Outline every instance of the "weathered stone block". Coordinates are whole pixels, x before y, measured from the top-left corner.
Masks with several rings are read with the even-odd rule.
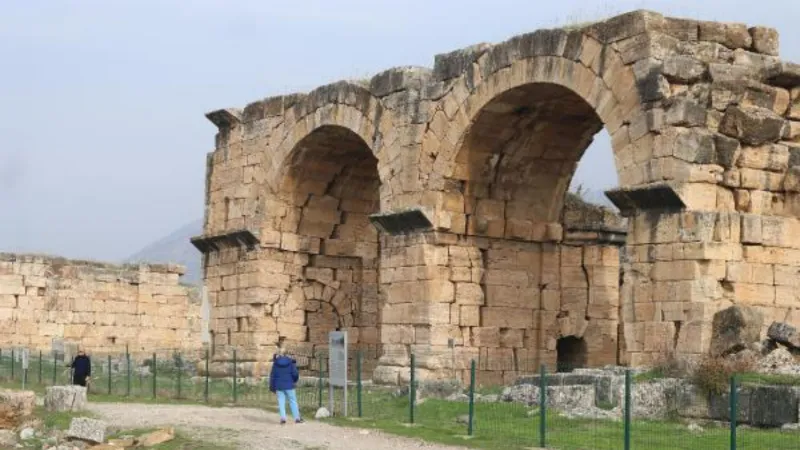
[[[81,386],[53,386],[47,388],[44,403],[45,408],[49,411],[61,412],[66,411],[80,411],[85,410],[87,401],[86,388]]]
[[[776,142],[781,138],[785,121],[773,112],[764,108],[731,106],[727,109],[719,128],[720,132],[728,136],[736,138],[747,144],[756,146],[771,142]]]
[[[760,334],[763,323],[763,315],[757,310],[753,308],[740,306],[732,306],[714,315],[712,326],[711,355],[723,355],[743,349],[753,343],[760,341]]]
[[[73,418],[67,431],[65,436],[97,444],[98,443],[103,443],[105,440],[107,426],[106,422],[99,420],[82,417],[77,418]]]

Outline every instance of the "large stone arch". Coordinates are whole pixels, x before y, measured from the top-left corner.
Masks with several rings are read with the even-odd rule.
[[[321,238],[300,235],[290,171],[295,147],[311,142],[347,139],[331,130],[343,130],[370,146],[381,185],[378,223],[388,226],[380,239],[380,342],[384,353],[374,379],[395,383],[407,376],[411,353],[416,354],[420,377],[465,377],[471,359],[478,359],[483,380],[506,381],[542,362],[554,364],[558,338],[571,336],[586,343],[587,364],[614,362],[643,365],[665,350],[696,356],[708,351],[713,314],[733,303],[753,307],[769,319],[786,320],[799,326],[800,292],[792,278],[800,265],[800,245],[791,238],[799,228],[800,66],[778,59],[778,32],[768,28],[671,18],[647,11],[637,11],[575,29],[540,30],[494,45],[482,44],[435,57],[434,68],[394,68],[361,83],[338,83],[304,94],[277,97],[207,115],[219,128],[216,149],[208,158],[207,221],[203,236],[196,241],[206,254],[206,280],[213,309],[212,328],[225,344],[261,348],[256,359],[268,359],[268,351],[278,340],[309,334],[295,307],[308,264],[319,251]],[[621,187],[607,193],[628,220],[624,276],[620,278],[620,218],[601,211],[564,208],[563,190],[590,134],[602,125],[610,134]],[[510,113],[530,140],[516,136],[517,152],[496,150]],[[508,155],[508,161],[486,166],[497,153]],[[549,151],[535,148],[538,141],[556,144]],[[577,216],[590,219],[588,225],[575,226]],[[519,204],[527,195],[542,201]],[[501,131],[483,137],[499,123]]]
[[[282,234],[280,262],[289,254],[293,255],[296,266],[289,280],[288,297],[275,305],[281,309],[281,316],[277,318],[280,342],[301,355],[311,356],[326,348],[328,332],[347,329],[352,344],[364,353],[367,371],[371,369],[379,354],[379,294],[378,290],[379,248],[378,232],[369,221],[369,215],[379,212],[381,183],[378,171],[379,161],[361,134],[339,125],[322,124],[295,142],[284,161],[277,187],[270,206],[274,210],[272,223]],[[314,364],[314,360],[305,360],[301,363]]]
[[[438,227],[463,234],[467,221],[462,217],[464,211],[449,211],[445,205],[459,205],[458,193],[453,180],[468,181],[476,176],[473,145],[486,147],[487,143],[474,142],[476,134],[486,134],[493,119],[497,137],[506,140],[515,138],[507,135],[509,131],[514,131],[518,137],[540,142],[529,142],[509,141],[506,145],[517,145],[517,156],[524,157],[526,152],[540,152],[556,138],[575,148],[568,159],[555,157],[553,147],[537,158],[542,164],[551,163],[543,172],[550,170],[563,171],[558,190],[542,194],[552,205],[549,215],[540,225],[557,221],[562,201],[575,167],[567,164],[577,162],[598,130],[605,127],[611,136],[619,177],[624,183],[632,178],[625,173],[627,147],[631,145],[626,116],[641,114],[641,104],[629,98],[637,91],[620,86],[634,78],[631,68],[614,64],[619,55],[601,56],[601,45],[590,36],[578,35],[585,43],[575,54],[576,61],[558,56],[536,56],[512,62],[509,66],[488,74],[459,104],[457,89],[443,99],[433,118],[431,127],[422,147],[423,153],[437,154],[432,166],[429,188],[442,190],[447,199],[439,202]],[[549,124],[552,129],[550,133],[527,133],[522,130],[512,130],[505,120],[515,120],[534,127]],[[602,56],[618,71],[608,75],[609,82],[591,69]],[[448,105],[456,105],[447,126]],[[486,112],[493,106],[506,114]],[[537,180],[536,174],[526,174],[530,181]],[[564,42],[568,41],[567,34],[562,32]],[[542,117],[556,114],[562,117]],[[618,95],[626,95],[622,101]],[[557,167],[560,161],[565,167]],[[541,142],[546,137],[550,142]]]

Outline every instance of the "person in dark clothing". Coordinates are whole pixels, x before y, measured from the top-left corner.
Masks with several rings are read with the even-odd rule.
[[[291,411],[296,423],[302,423],[303,419],[301,418],[296,397],[295,386],[299,378],[299,374],[295,360],[286,355],[281,350],[273,356],[273,363],[270,375],[270,391],[277,395],[281,424],[286,424],[286,410],[285,403],[288,398]]]
[[[85,387],[90,380],[91,374],[91,363],[90,359],[83,350],[79,350],[77,355],[69,365],[73,371],[73,384]]]

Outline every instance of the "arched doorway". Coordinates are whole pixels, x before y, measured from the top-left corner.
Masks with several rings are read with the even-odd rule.
[[[558,365],[560,336],[571,336],[583,343],[580,365],[601,365],[617,363],[619,304],[619,246],[624,243],[625,221],[610,211],[600,210],[568,196],[568,189],[580,160],[598,132],[604,128],[604,122],[590,102],[571,88],[551,82],[531,82],[500,91],[478,109],[455,149],[451,175],[445,184],[449,196],[457,196],[463,200],[463,213],[451,215],[452,231],[473,238],[472,250],[480,253],[479,263],[484,274],[478,283],[483,295],[476,306],[480,320],[471,324],[469,344],[489,359],[489,370],[501,371],[504,376],[517,371],[529,371],[544,363],[553,369]]]
[[[303,255],[294,271],[296,276],[282,319],[302,321],[306,335],[286,336],[286,346],[300,348],[309,356],[325,352],[329,331],[348,330],[351,346],[364,351],[365,361],[374,361],[378,355],[378,273],[379,251],[378,232],[369,221],[369,215],[378,211],[380,182],[377,169],[377,160],[361,137],[345,127],[328,125],[317,128],[297,142],[291,154],[279,193],[286,213],[277,219],[279,229],[296,234],[298,240],[306,244],[298,251]]]

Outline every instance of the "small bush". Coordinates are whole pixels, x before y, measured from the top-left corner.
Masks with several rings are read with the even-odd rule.
[[[732,357],[717,357],[705,356],[700,362],[693,376],[695,382],[705,393],[721,395],[729,391],[730,380],[733,375],[746,373],[752,371],[756,365],[754,358],[750,355],[735,355]]]
[[[690,377],[695,369],[695,365],[693,361],[684,357],[676,355],[675,350],[662,350],[653,362],[651,369],[641,374],[637,375],[636,380],[641,382],[664,378],[683,378]]]

